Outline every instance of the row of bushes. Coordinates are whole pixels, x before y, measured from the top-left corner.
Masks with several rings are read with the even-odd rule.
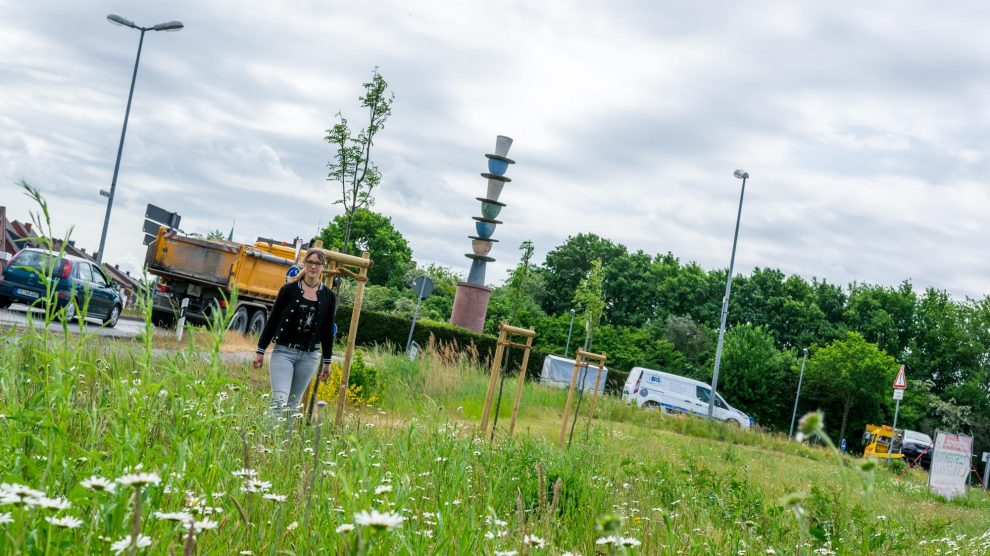
[[[470,351],[473,347],[482,363],[488,365],[494,355],[498,340],[497,336],[478,334],[466,329],[439,322],[418,319],[413,334],[413,340],[422,347],[428,345],[432,336],[436,343],[454,346],[459,350]],[[404,349],[409,335],[410,322],[407,318],[373,311],[362,311],[360,318],[356,341],[357,345],[369,345],[390,346],[398,351]],[[531,352],[526,371],[529,380],[539,380],[544,359],[551,354],[534,347]],[[340,306],[337,312],[338,340],[344,342],[349,329],[352,312],[352,307]],[[610,368],[606,383],[606,390],[610,392],[620,392],[628,373]],[[511,349],[509,355],[509,367],[511,374],[521,365],[522,349]]]

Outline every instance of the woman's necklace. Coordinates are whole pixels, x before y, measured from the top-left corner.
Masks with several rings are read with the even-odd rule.
[[[304,280],[303,279],[303,283],[307,286],[311,288],[316,288],[319,286],[320,282],[318,280],[316,283],[312,284],[309,283]]]

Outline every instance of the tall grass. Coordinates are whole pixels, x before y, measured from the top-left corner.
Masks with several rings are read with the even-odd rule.
[[[492,443],[476,435],[486,382],[484,361],[448,346],[435,346],[414,362],[383,349],[365,352],[366,362],[377,367],[382,398],[377,407],[350,408],[344,426],[334,429],[328,406],[319,408],[312,425],[269,418],[267,388],[248,364],[227,364],[218,356],[227,316],[218,316],[206,342],[191,341],[185,350],[158,356],[151,327],[141,343],[115,343],[88,336],[54,335],[44,326],[6,335],[0,353],[0,554],[564,554],[830,554],[939,553],[986,554],[990,548],[987,499],[979,492],[949,503],[927,491],[922,477],[910,474],[903,480],[882,469],[860,469],[857,461],[771,435],[737,430],[700,420],[641,413],[613,399],[602,399],[590,428],[580,419],[569,450],[554,446],[566,391],[527,383],[514,438],[502,426]],[[501,404],[506,417],[512,404]]]

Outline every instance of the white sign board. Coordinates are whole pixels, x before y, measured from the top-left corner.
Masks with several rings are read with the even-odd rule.
[[[898,388],[893,390],[893,399],[896,400],[902,400],[904,395],[904,389],[902,389]]]
[[[982,462],[990,462],[990,452],[983,452],[981,459]]]
[[[965,492],[966,481],[971,469],[972,437],[938,431],[934,442],[929,479],[929,485],[932,490],[950,499]]]

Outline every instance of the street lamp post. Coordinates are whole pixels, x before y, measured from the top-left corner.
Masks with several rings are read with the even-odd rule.
[[[568,335],[566,344],[565,349],[564,357],[566,358],[569,350],[569,345],[571,340],[573,328],[574,321],[576,313],[576,310],[572,308],[570,311],[571,316]]]
[[[801,368],[799,378],[799,383],[797,387],[797,391],[792,414],[792,419],[790,427],[789,438],[793,438],[793,433],[795,424],[796,414],[803,378],[808,351],[808,349],[804,348]]]
[[[129,94],[125,114],[110,190],[106,195],[108,199],[104,222],[97,257],[97,263],[102,263],[110,216],[112,208],[119,169],[135,84],[145,32],[151,30],[173,32],[183,29],[184,25],[178,21],[171,21],[155,25],[151,27],[142,27],[127,19],[115,14],[111,14],[107,16],[109,22],[115,25],[129,27],[140,31],[139,45],[133,71]]]
[[[748,172],[738,169],[734,173],[735,177],[742,180],[741,191],[733,242],[725,294],[723,298],[721,318],[711,389],[709,398],[708,417],[713,418],[715,399],[725,331],[728,311],[728,307],[732,281],[734,261],[735,256],[746,182],[749,177]]]

